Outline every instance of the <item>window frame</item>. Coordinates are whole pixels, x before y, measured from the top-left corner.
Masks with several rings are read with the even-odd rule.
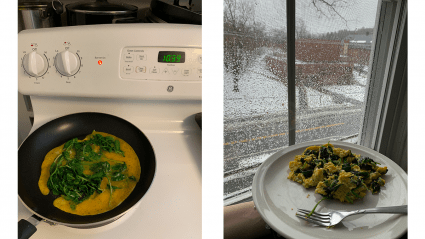
[[[391,158],[384,150],[391,149],[393,155],[406,155],[406,147],[390,147],[396,143],[394,137],[402,135],[402,143],[407,146],[407,120],[407,111],[405,106],[407,102],[407,77],[406,73],[407,65],[406,54],[402,55],[402,39],[406,40],[407,30],[407,0],[380,0],[378,4],[372,48],[369,63],[368,83],[366,87],[363,125],[359,133],[360,139],[357,143],[361,145],[375,150]],[[295,49],[295,0],[287,0],[287,29],[288,102],[289,146],[295,144],[295,127],[296,121],[295,100],[295,50],[291,54],[288,49]],[[224,199],[224,206],[252,200],[251,186],[233,193]],[[251,171],[257,169],[260,164],[255,167],[251,166],[245,170],[240,169],[227,175],[231,177],[245,174],[247,170]],[[395,160],[405,171],[407,166],[407,155],[404,162]],[[224,183],[228,180],[225,173]],[[289,39],[292,32],[293,39]],[[293,21],[288,20],[290,16]],[[372,83],[370,79],[375,79]]]
[[[381,9],[376,19],[376,28],[374,33],[376,40],[371,47],[375,52],[371,55],[370,62],[370,70],[368,79],[375,79],[375,81],[368,80],[368,91],[365,95],[366,103],[364,109],[364,122],[360,134],[360,145],[373,149],[391,158],[405,170],[407,171],[407,63],[407,50],[401,51],[402,47],[407,49],[407,0],[381,0],[377,9]]]

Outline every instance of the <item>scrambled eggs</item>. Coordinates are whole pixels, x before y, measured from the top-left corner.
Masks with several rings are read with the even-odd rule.
[[[368,157],[362,157],[351,152],[351,150],[345,150],[340,148],[336,148],[330,143],[320,146],[311,146],[305,149],[302,155],[296,155],[294,161],[289,162],[289,167],[291,171],[289,174],[288,179],[302,184],[305,188],[316,187],[315,192],[328,199],[337,199],[343,202],[348,202],[353,203],[354,200],[363,198],[368,190],[374,193],[379,193],[381,186],[385,186],[385,180],[381,177],[388,172],[387,167],[378,167],[379,163]]]

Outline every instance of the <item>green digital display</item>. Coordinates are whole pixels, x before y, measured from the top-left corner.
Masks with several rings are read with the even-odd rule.
[[[175,51],[160,51],[158,55],[158,62],[165,63],[184,63],[185,61],[185,52]]]

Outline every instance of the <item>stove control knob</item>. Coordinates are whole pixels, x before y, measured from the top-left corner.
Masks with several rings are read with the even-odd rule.
[[[58,72],[63,75],[66,76],[72,76],[76,74],[79,70],[80,66],[80,59],[78,55],[67,50],[57,54],[55,58],[55,66]]]
[[[23,67],[26,73],[31,76],[35,77],[39,77],[44,75],[47,71],[48,67],[48,62],[46,56],[33,51],[33,52],[26,54],[23,59]]]

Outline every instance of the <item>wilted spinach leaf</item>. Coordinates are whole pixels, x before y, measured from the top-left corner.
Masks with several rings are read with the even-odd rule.
[[[104,177],[109,181],[108,186],[112,197],[112,191],[120,188],[111,185],[111,181],[120,181],[126,179],[137,181],[134,176],[127,177],[127,166],[125,162],[104,158],[102,161],[103,151],[112,152],[124,156],[124,152],[120,148],[120,142],[109,136],[105,137],[99,134],[92,133],[91,139],[79,142],[77,138],[70,140],[65,143],[61,154],[56,157],[50,168],[50,176],[47,185],[54,195],[61,195],[67,200],[71,201],[71,209],[75,209],[76,205],[89,198],[94,192],[101,193],[104,191],[99,187]],[[91,166],[88,168],[95,174],[89,175],[83,174],[84,170],[83,162]],[[71,150],[74,150],[75,156],[71,157]],[[94,147],[98,147],[100,152],[95,152]],[[114,162],[113,167],[108,161]]]

